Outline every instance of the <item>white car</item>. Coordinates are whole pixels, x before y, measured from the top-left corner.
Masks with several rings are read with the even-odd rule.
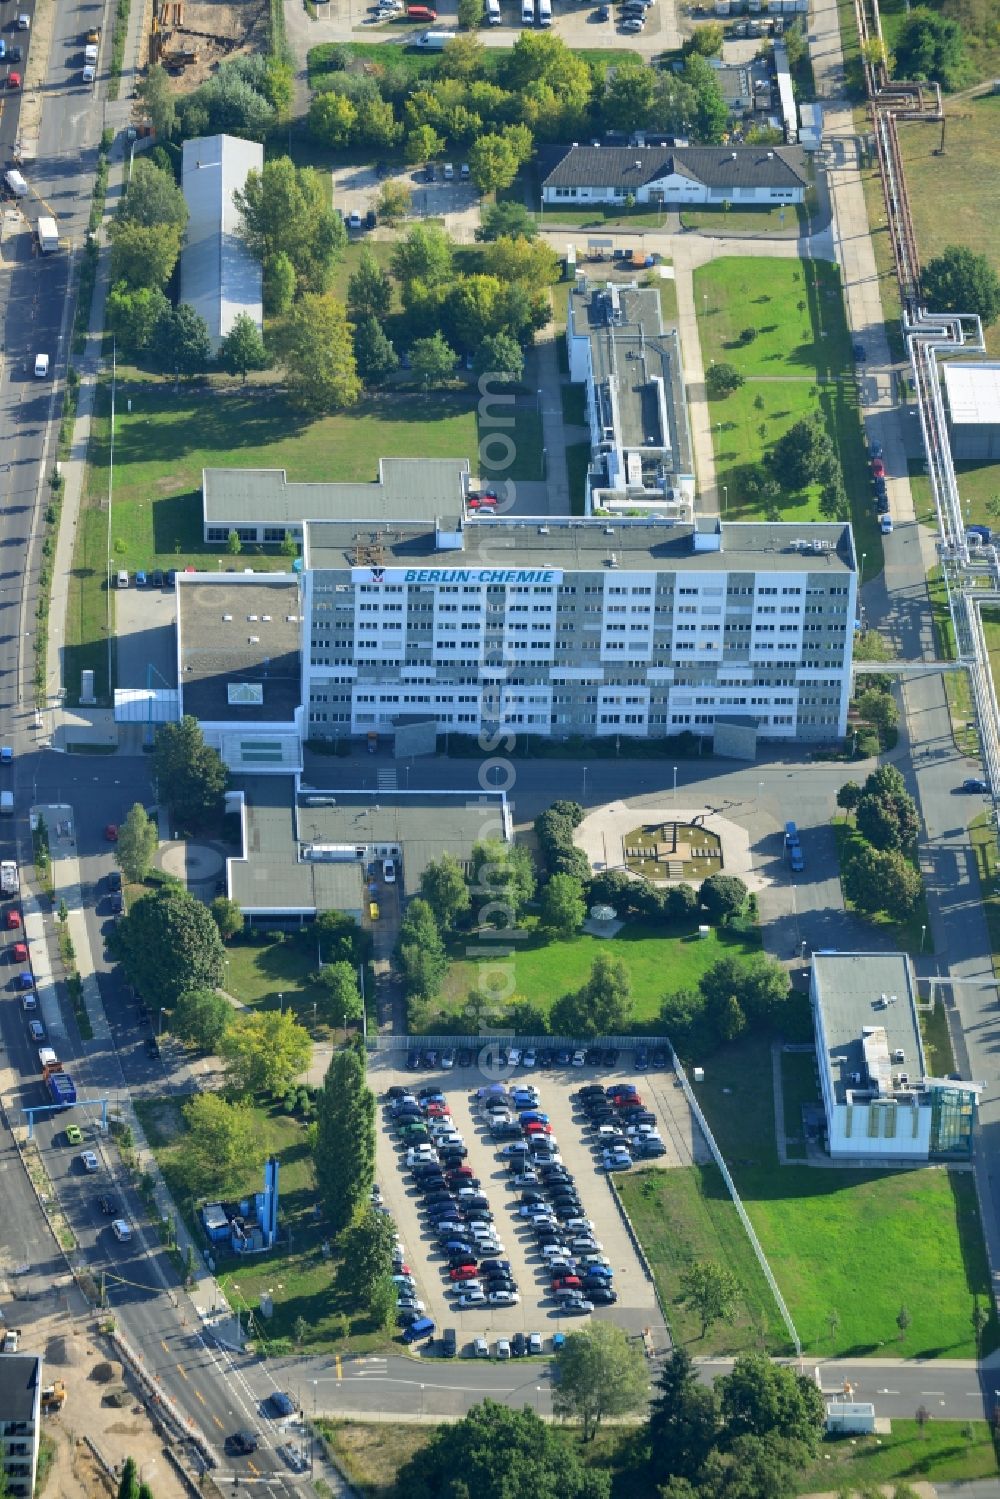
[[[479,1336],[475,1339],[474,1346],[475,1356],[478,1358],[489,1358],[489,1347],[487,1339],[483,1336]]]
[[[562,1244],[548,1244],[541,1247],[540,1253],[544,1260],[563,1259],[567,1252],[565,1248]]]
[[[397,1310],[408,1310],[423,1314],[426,1310],[425,1305],[422,1300],[411,1296],[401,1296],[397,1298]]]
[[[115,1219],[112,1223],[112,1229],[117,1239],[121,1242],[130,1242],[132,1235],[132,1230],[128,1222],[122,1219]]]
[[[512,1185],[516,1188],[528,1188],[536,1186],[539,1179],[536,1173],[532,1171],[528,1171],[515,1175],[512,1179]]]
[[[481,1288],[476,1291],[463,1293],[457,1300],[457,1306],[461,1309],[466,1309],[474,1307],[480,1307],[486,1305],[486,1296]]]
[[[487,1297],[488,1304],[492,1307],[506,1307],[513,1306],[519,1303],[519,1296],[516,1292],[504,1290],[500,1290],[489,1293]]]
[[[422,1144],[407,1150],[406,1165],[411,1166],[425,1162],[433,1162],[436,1158],[436,1152],[431,1144]]]
[[[48,377],[50,365],[50,356],[45,353],[40,353],[35,356],[34,371],[35,377],[40,378]]]
[[[92,1150],[86,1150],[81,1153],[79,1158],[85,1171],[89,1173],[96,1173],[99,1169],[99,1161],[97,1156]]]
[[[521,1061],[521,1065],[526,1068],[533,1068],[537,1065],[536,1052],[532,1047],[524,1051]]]
[[[496,1355],[497,1359],[504,1360],[511,1358],[511,1347],[508,1338],[498,1338],[496,1346]]]
[[[383,879],[386,884],[391,884],[396,882],[396,870],[395,861],[390,858],[383,859]],[[358,221],[360,226],[360,215],[358,215]]]
[[[448,1287],[447,1294],[451,1295],[457,1298],[467,1294],[481,1293],[485,1294],[484,1288],[481,1281],[477,1279],[471,1278],[469,1280],[457,1283]]]
[[[584,1049],[578,1049],[573,1053],[572,1060],[572,1066],[581,1068],[585,1066],[586,1062],[586,1053]]]
[[[535,1355],[541,1355],[543,1346],[541,1333],[534,1332],[529,1334],[528,1339],[528,1349],[530,1354]]]
[[[593,1233],[595,1230],[595,1226],[591,1220],[584,1218],[572,1218],[565,1221],[562,1226],[567,1231],[578,1234],[585,1233]]]
[[[516,1067],[522,1065],[522,1054],[519,1048],[513,1047],[508,1050],[508,1064],[512,1067]]]
[[[362,226],[362,219],[359,212],[355,211],[348,216],[347,224],[350,229],[359,230]]]

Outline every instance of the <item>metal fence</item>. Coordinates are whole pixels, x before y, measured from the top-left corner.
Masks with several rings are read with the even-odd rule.
[[[597,1048],[631,1052],[641,1049],[649,1051],[664,1051],[673,1059],[673,1050],[666,1036],[617,1036],[576,1038],[547,1035],[521,1037],[509,1032],[485,1032],[475,1035],[445,1034],[441,1035],[369,1034],[368,1043],[369,1050],[384,1052],[460,1049],[480,1051],[490,1047],[509,1047],[514,1043],[521,1049],[571,1050]]]
[[[796,1329],[766,1257],[740,1198],[732,1178],[680,1062],[675,1059],[674,1069],[689,1105],[697,1121],[721,1174],[753,1248],[762,1270],[768,1282],[791,1338],[797,1355],[801,1355],[801,1343]]]

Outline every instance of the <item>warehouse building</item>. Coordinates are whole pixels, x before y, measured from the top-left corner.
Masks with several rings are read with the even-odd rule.
[[[960,362],[948,361],[941,364],[948,412],[952,456],[955,460],[978,461],[996,461],[1000,456],[1000,362]]]
[[[832,1157],[881,1163],[970,1157],[979,1088],[978,1084],[928,1077],[918,1016],[916,984],[910,960],[905,954],[825,952],[812,956],[810,990],[828,1149]]]
[[[581,275],[568,297],[566,333],[570,379],[586,385],[586,411],[590,430],[591,460],[586,478],[585,511],[645,511],[662,519],[691,520],[695,482],[677,329],[664,329],[658,288],[611,282],[593,287]]]
[[[181,302],[190,304],[207,322],[213,356],[241,313],[250,316],[260,330],[263,326],[262,267],[245,245],[234,195],[244,189],[249,172],[263,169],[263,147],[260,143],[223,135],[186,140],[183,144],[182,189],[190,215],[181,256]]]

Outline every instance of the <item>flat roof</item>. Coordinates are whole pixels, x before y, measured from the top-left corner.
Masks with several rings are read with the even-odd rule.
[[[455,520],[463,511],[464,481],[470,472],[468,459],[381,458],[373,482],[289,482],[286,469],[204,468],[202,482],[204,524],[209,525],[261,525],[296,529],[307,520],[340,520],[383,523],[404,519],[430,521],[441,515]]]
[[[955,425],[1000,425],[1000,362],[965,362],[943,361],[942,368],[951,422]]]
[[[363,869],[360,862],[301,861],[295,829],[295,782],[292,776],[242,777],[237,788],[243,790],[245,801],[246,835],[246,858],[229,860],[230,895],[245,912],[268,914],[313,912],[326,909],[359,911],[363,901]]]
[[[438,550],[434,528],[400,525],[380,535],[381,564],[394,567],[444,568],[481,567],[502,568],[519,567],[593,571],[610,570],[613,555],[620,570],[775,571],[850,573],[856,569],[850,525],[838,522],[805,524],[721,523],[721,550],[694,551],[694,533],[713,534],[717,523],[675,525],[654,520],[547,517],[523,518],[488,518],[477,515],[466,518],[461,533],[464,544],[460,550]],[[341,523],[315,522],[308,524],[307,549],[312,569],[345,569],[356,565],[357,529]]]
[[[31,1421],[35,1415],[36,1403],[40,1396],[40,1388],[42,1360],[37,1354],[0,1354],[0,1422]]]
[[[184,711],[204,722],[231,722],[237,725],[294,721],[301,699],[301,610],[298,578],[255,573],[251,575],[178,574],[179,667]]]
[[[592,366],[600,400],[602,383],[613,390],[613,402],[617,415],[618,437],[624,450],[650,453],[658,449],[668,450],[670,471],[681,474],[693,473],[678,332],[675,327],[664,329],[658,288],[610,282],[594,286],[581,279],[573,288],[574,327],[586,332],[590,341]],[[611,411],[602,414],[604,425],[611,425]],[[659,398],[660,382],[663,395],[662,413]]]
[[[906,1061],[897,1065],[914,1084],[924,1077],[925,1065],[916,1011],[911,966],[905,953],[815,953],[812,958],[815,992],[822,1011],[834,1095],[838,1103],[845,1103],[847,1092],[857,1085],[851,1082],[852,1074],[861,1073],[863,1088],[867,1083],[862,1031],[867,1027],[884,1028],[889,1055],[901,1049]]]
[[[429,792],[390,792],[303,787],[296,799],[294,778],[282,776],[243,777],[238,784],[245,797],[247,858],[230,860],[230,896],[246,911],[276,914],[335,909],[357,912],[367,900],[364,862],[348,853],[357,846],[399,846],[402,850],[402,885],[407,896],[417,892],[425,866],[446,852],[466,863],[476,842],[504,833],[504,800],[500,792],[463,795]],[[348,856],[306,859],[304,852],[314,844]]]

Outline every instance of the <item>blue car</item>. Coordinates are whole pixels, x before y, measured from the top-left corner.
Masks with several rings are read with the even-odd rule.
[[[548,1115],[535,1109],[530,1109],[519,1114],[519,1120],[522,1125],[531,1122],[535,1122],[543,1124],[549,1124],[550,1120]]]
[[[595,1265],[590,1265],[585,1267],[584,1275],[586,1279],[600,1279],[609,1282],[613,1279],[613,1271],[609,1266]]]
[[[6,42],[0,37],[0,59],[4,59],[6,56]]]
[[[462,1239],[454,1238],[450,1238],[441,1246],[444,1252],[447,1256],[462,1254],[475,1259],[475,1252],[471,1245]]]
[[[525,1090],[515,1090],[512,1096],[513,1102],[516,1107],[528,1109],[537,1107],[537,1096],[533,1091]]]

